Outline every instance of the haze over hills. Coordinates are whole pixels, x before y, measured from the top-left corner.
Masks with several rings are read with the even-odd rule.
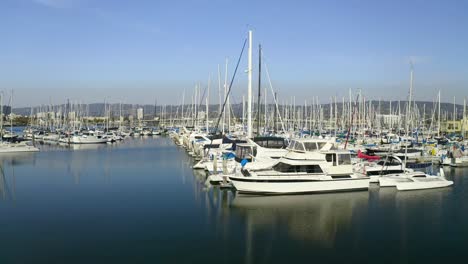
[[[66,112],[72,109],[81,113],[86,116],[104,116],[106,106],[111,109],[111,116],[119,116],[121,110],[122,116],[128,117],[130,115],[136,116],[136,112],[138,108],[143,108],[145,118],[151,118],[162,115],[160,113],[172,114],[174,116],[182,110],[181,105],[165,105],[167,106],[143,104],[145,105],[133,104],[114,104],[94,103],[87,104],[68,106],[66,104],[47,106],[13,108],[13,114],[28,116],[32,113],[55,111]],[[432,102],[416,101],[415,104],[421,115],[425,112],[426,117],[430,117],[434,111],[433,107],[436,106],[435,113],[437,115],[437,105]],[[372,106],[375,112],[382,114],[390,114],[390,101],[381,101],[379,111],[379,101],[372,101]],[[441,103],[441,112],[442,118],[446,117],[451,118],[454,111],[454,105],[450,103]],[[216,117],[219,112],[219,104],[209,105],[210,118]],[[242,103],[232,104],[232,110],[234,114],[239,117],[242,115]],[[463,114],[463,105],[457,104],[455,106],[457,114],[457,118],[461,118]],[[184,116],[188,116],[192,111],[192,105],[188,104],[183,106],[184,112]],[[392,114],[398,113],[398,101],[391,101]],[[330,103],[325,104],[321,104],[325,117],[329,115]],[[400,108],[401,114],[405,113],[407,101],[400,101]],[[342,102],[337,102],[338,115],[342,115]],[[205,111],[206,105],[198,105],[199,111]],[[267,109],[273,111],[274,104],[268,104]],[[257,107],[255,103],[253,106],[253,112],[257,112]],[[303,108],[303,105],[296,105],[297,109]],[[310,103],[307,106],[307,112],[310,112]],[[5,108],[5,113],[9,113],[9,107]],[[279,107],[280,111],[284,110],[281,104]],[[262,112],[265,110],[262,104]]]

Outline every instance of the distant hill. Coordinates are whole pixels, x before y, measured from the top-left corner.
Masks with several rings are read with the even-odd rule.
[[[76,111],[88,116],[104,116],[105,110],[105,103],[92,103],[94,104],[70,105],[65,104],[50,106],[40,106],[30,107],[14,108],[12,113],[28,116],[32,113],[54,111],[59,112]],[[123,104],[110,104],[111,116],[119,116],[121,110],[123,116],[127,117],[130,115],[136,116],[136,109],[143,108],[145,118],[151,118],[155,116],[160,116],[162,109],[161,105],[153,106],[155,105]],[[373,109],[381,114],[389,114],[390,106],[390,101],[380,101],[380,111],[378,111],[379,105],[379,101],[372,101],[372,105]],[[431,116],[433,112],[433,102],[416,101],[416,105],[422,115],[424,109],[427,116]],[[165,112],[167,115],[179,113],[180,116],[181,105],[165,105]],[[451,118],[453,111],[453,104],[449,103],[441,103],[441,111],[443,116],[447,113]],[[232,107],[234,114],[239,117],[242,115],[242,104],[233,104]],[[209,105],[210,117],[216,117],[218,113],[219,105]],[[329,115],[329,103],[322,105],[325,118]],[[462,116],[463,109],[463,105],[456,105],[458,119]],[[398,101],[391,101],[392,113],[396,113],[398,106]],[[184,105],[184,116],[191,112],[192,105]],[[401,101],[400,106],[401,114],[405,113],[406,105],[406,101]],[[338,102],[337,107],[339,115],[342,113],[342,103]],[[10,108],[4,105],[4,113],[9,114]],[[201,105],[199,108],[200,111],[205,111],[205,105]],[[255,103],[253,109],[254,113],[258,110]],[[270,104],[267,108],[272,109],[273,105]],[[296,105],[297,110],[303,106]],[[284,106],[279,106],[281,112]],[[264,106],[261,107],[263,111]]]

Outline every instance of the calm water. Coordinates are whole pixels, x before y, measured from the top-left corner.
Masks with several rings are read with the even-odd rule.
[[[446,168],[446,174],[456,183],[452,188],[426,191],[398,192],[392,189],[373,188],[368,192],[316,195],[261,197],[237,196],[230,191],[222,191],[205,183],[204,173],[191,170],[192,161],[182,148],[176,147],[169,138],[126,139],[122,144],[94,146],[78,146],[72,149],[43,146],[40,153],[0,157],[5,176],[0,179],[0,263],[285,263],[418,263],[440,263],[454,260],[464,263],[468,254],[468,191],[467,170]]]

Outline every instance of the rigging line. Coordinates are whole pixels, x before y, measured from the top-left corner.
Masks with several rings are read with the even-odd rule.
[[[203,102],[204,97],[205,99],[205,95],[207,88],[207,86],[205,86],[203,91],[202,98],[201,96],[199,106],[200,108]]]
[[[286,132],[282,117],[281,116],[280,110],[278,104],[278,102],[276,96],[274,96],[275,107],[276,107],[277,113],[278,116],[282,127],[283,132],[287,133]],[[271,92],[274,95],[275,93],[272,84],[269,72],[268,67],[265,61],[264,63],[265,69]],[[284,110],[284,105],[283,108]],[[262,55],[263,57],[263,54]]]
[[[240,55],[238,59],[237,64],[232,77],[226,96],[221,109],[222,109],[218,117],[215,128],[215,133],[217,132],[221,118],[225,108],[226,102],[227,104],[227,99],[231,91],[232,87],[237,71],[247,42],[247,37],[244,41],[242,49]],[[211,139],[211,141],[210,146],[212,143],[213,139]]]

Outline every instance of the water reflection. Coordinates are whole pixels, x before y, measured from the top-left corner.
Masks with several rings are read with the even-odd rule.
[[[239,195],[234,198],[231,207],[246,217],[249,226],[256,230],[267,228],[272,228],[282,225],[286,225],[290,236],[296,239],[316,241],[326,246],[332,246],[339,229],[343,230],[351,226],[356,210],[367,208],[369,194],[366,192],[355,192],[351,193],[344,193],[297,196],[247,196]]]
[[[377,202],[383,205],[387,205],[392,204],[401,209],[405,209],[405,207],[416,206],[420,206],[428,203],[433,206],[433,210],[441,206],[445,198],[453,191],[452,187],[443,188],[435,189],[417,190],[407,191],[399,191],[395,188],[391,187],[386,187],[384,188],[378,188],[373,191],[371,190],[375,197],[378,201]]]
[[[12,168],[10,177],[7,177],[5,170],[3,166],[1,166],[0,169],[0,194],[1,200],[6,200],[15,201],[16,199],[16,179],[14,170],[13,166]]]
[[[34,164],[35,162],[36,153],[27,152],[23,153],[12,153],[4,154],[0,155],[0,195],[2,200],[7,200],[16,201],[16,180],[15,167],[21,166],[27,164]]]
[[[81,256],[117,256],[107,263],[132,263],[130,256],[138,255],[154,263],[201,261],[231,263],[275,263],[316,261],[322,263],[320,256],[338,263],[383,259],[396,263],[405,262],[412,253],[419,260],[439,246],[433,242],[443,240],[443,246],[452,248],[466,244],[466,199],[464,171],[447,168],[448,172],[457,171],[454,188],[422,191],[399,192],[394,188],[379,188],[375,185],[367,192],[340,193],[316,195],[286,196],[242,196],[207,183],[205,171],[192,171],[193,159],[186,154],[184,149],[176,147],[168,138],[130,138],[120,143],[99,145],[97,150],[72,151],[61,146],[43,146],[40,153],[28,153],[12,156],[0,156],[0,163],[6,171],[0,178],[0,200],[1,215],[0,230],[4,237],[2,247],[7,256],[22,257],[27,251],[33,258],[68,255],[77,259]],[[47,256],[43,256],[35,249],[48,245]],[[103,249],[89,244],[90,239],[108,247]],[[44,229],[54,238],[44,243]],[[183,247],[184,255],[177,255]],[[185,255],[186,259],[175,259]],[[364,260],[356,259],[364,255]]]
[[[8,153],[0,154],[0,163],[5,166],[17,166],[26,164],[30,164],[35,162],[35,158],[37,153],[31,152],[26,152],[22,153]]]
[[[201,183],[205,184],[207,176],[207,174],[205,170],[193,170],[193,173],[195,177],[197,183]]]

